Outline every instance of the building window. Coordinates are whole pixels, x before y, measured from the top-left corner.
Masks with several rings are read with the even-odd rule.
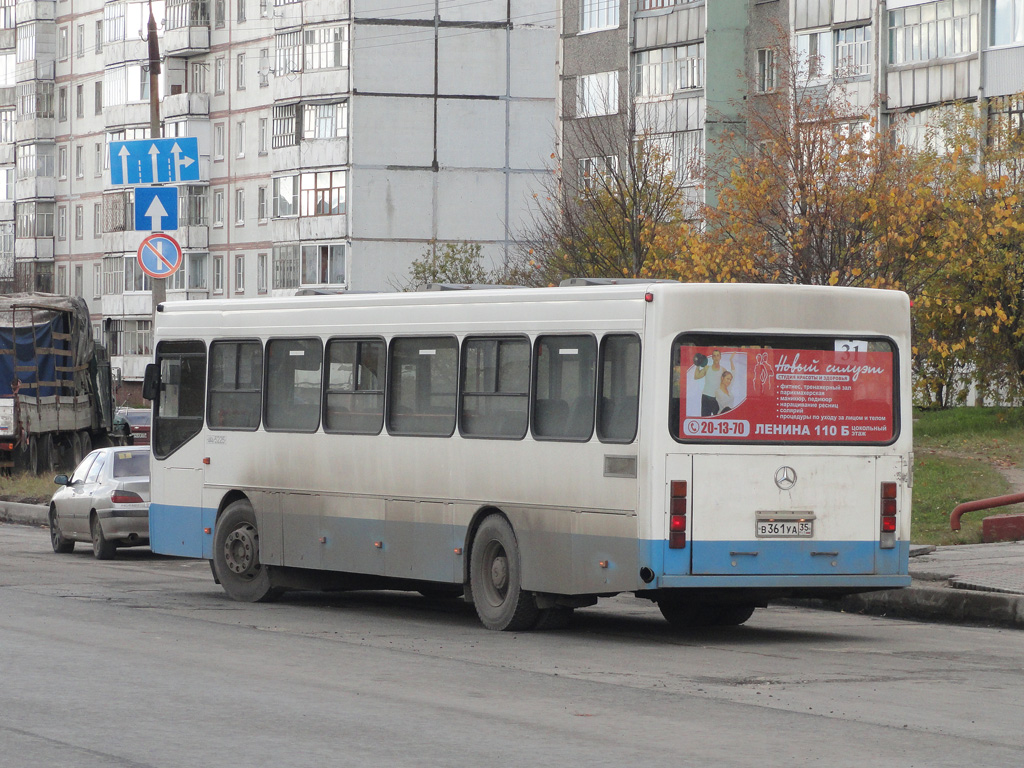
[[[16,117],[16,109],[13,107],[0,107],[0,143],[5,144],[13,144],[14,140],[14,129]]]
[[[619,6],[620,0],[581,0],[580,7],[581,11],[580,32],[588,32],[603,29],[617,28],[619,24]]]
[[[308,141],[318,139],[343,137],[347,135],[347,102],[336,102],[338,103],[314,104],[307,104],[303,106],[302,133],[303,139]]]
[[[242,188],[236,188],[235,193],[235,226],[244,226],[245,222],[245,190]]]
[[[124,290],[126,293],[131,292],[141,292],[151,290],[152,284],[152,278],[142,270],[141,266],[138,261],[136,253],[126,254],[122,257],[124,267]]]
[[[236,157],[241,158],[245,156],[246,124],[243,117],[236,125]]]
[[[16,236],[20,238],[45,238],[54,236],[55,202],[29,201],[27,202],[16,202]]]
[[[235,293],[244,293],[245,275],[245,255],[235,255],[235,272],[234,277]]]
[[[776,86],[776,75],[774,49],[769,48],[757,49],[757,77],[756,84],[757,92],[762,93],[772,92]]]
[[[84,118],[84,85],[80,84],[76,86],[76,118]]]
[[[102,203],[94,203],[94,210],[93,233],[94,238],[99,238],[102,234]]]
[[[272,144],[274,148],[298,145],[300,104],[295,103],[284,105],[275,105],[273,109],[273,133]]]
[[[54,177],[55,144],[22,144],[16,146],[16,165],[18,178],[23,179],[35,177]]]
[[[102,114],[103,108],[103,82],[99,80],[94,83],[94,114],[98,115]]]
[[[242,53],[237,55],[236,60],[236,90],[245,90],[245,67],[246,55]]]
[[[614,114],[618,112],[618,71],[610,71],[581,76],[578,80],[578,92],[577,117],[589,117]]]
[[[93,269],[93,274],[94,278],[93,285],[93,298],[99,299],[102,295],[103,289],[103,274],[101,266],[98,264],[94,264]]]
[[[223,293],[224,289],[223,256],[218,255],[213,257],[213,293]]]
[[[220,227],[224,225],[224,194],[223,190],[215,190],[213,193],[213,202],[212,225],[215,227]]]
[[[267,193],[267,186],[259,186],[257,192],[258,192],[257,201],[257,217],[259,222],[266,222],[268,218]]]
[[[258,71],[259,83],[259,87],[269,87],[269,81],[270,68],[269,49],[265,48],[259,50],[259,67]]]
[[[214,6],[214,26],[217,28],[221,28],[225,26],[226,8],[226,0],[213,0]]]
[[[75,219],[74,223],[75,233],[75,239],[80,240],[84,239],[84,205],[75,205]]]
[[[302,48],[302,42],[301,31],[278,33],[275,37],[275,76],[282,76],[300,71]]]
[[[218,123],[214,125],[214,160],[224,160],[225,144],[225,128],[223,123]]]
[[[345,266],[346,246],[342,243],[326,244],[303,245],[301,249],[302,268],[301,281],[304,285],[326,284],[335,285],[343,285],[345,281]]]
[[[209,224],[207,186],[190,185],[179,187],[179,216],[181,226],[205,226]]]
[[[54,118],[54,82],[35,80],[17,84],[18,114],[25,117]]]
[[[73,293],[72,295],[84,297],[84,265],[75,265],[74,270],[74,283],[72,287]]]
[[[237,22],[246,22],[246,0],[237,0],[236,16]]]
[[[346,195],[346,172],[339,170],[302,173],[300,181],[300,216],[312,216],[341,214],[345,213]]]
[[[868,25],[838,30],[835,33],[835,66],[846,75],[851,76],[867,75],[871,69],[871,29]]]
[[[618,158],[614,156],[583,157],[579,162],[579,186],[580,190],[588,192],[607,187],[611,181],[613,174],[617,170]]]
[[[111,256],[109,257],[104,257],[102,261],[103,287],[103,295],[115,295],[122,294],[124,290],[124,259],[120,256]]]
[[[62,205],[57,208],[57,239],[62,241],[67,239],[67,211],[66,206]]]
[[[75,167],[76,169],[75,174],[77,179],[83,179],[85,174],[84,163],[84,149],[82,145],[75,145]]]
[[[208,254],[204,252],[200,253],[188,253],[188,288],[192,290],[206,290],[208,285],[207,280],[207,268]]]
[[[68,295],[67,270],[67,265],[58,265],[56,272],[56,293],[62,295]]]
[[[222,94],[226,89],[226,74],[225,59],[221,57],[215,60],[214,90],[215,94]]]
[[[272,252],[272,267],[273,271],[272,280],[272,288],[277,289],[293,289],[299,287],[299,245],[295,244],[275,245]]]
[[[204,62],[193,62],[190,69],[191,74],[189,91],[195,93],[206,93],[207,89],[207,80],[208,64]]]
[[[990,44],[994,46],[1006,45],[1024,42],[1024,0],[991,0],[990,34]]]
[[[97,141],[94,145],[94,176],[98,177],[102,175],[103,169],[103,145]]]
[[[58,178],[62,180],[66,179],[68,175],[68,149],[65,145],[58,148],[58,159],[57,166]]]
[[[103,26],[103,19],[95,21],[95,39],[94,43],[95,53],[102,53],[104,41]]]
[[[705,78],[704,53],[704,42],[682,46],[644,51],[636,54],[635,63],[635,79],[638,97],[647,98],[670,95],[678,91],[703,87]]]
[[[75,53],[77,58],[83,58],[85,51],[85,24],[79,24],[76,28],[76,32]]]
[[[267,154],[269,143],[269,122],[267,118],[260,117],[258,121],[258,153],[262,155]]]
[[[104,224],[103,231],[109,233],[114,232],[131,231],[134,227],[134,189],[127,189],[117,190],[104,194],[103,198],[104,214]]]
[[[68,91],[67,87],[63,86],[58,89],[58,120],[61,122],[67,121],[68,117]]]
[[[701,176],[703,171],[704,151],[704,130],[692,130],[679,132],[674,134],[673,161],[676,179],[685,183],[691,183],[697,181]]]
[[[68,27],[60,27],[58,31],[58,55],[60,60],[64,60],[68,58],[69,54],[69,32]]]
[[[274,218],[289,217],[298,215],[298,183],[299,179],[297,174],[273,178],[272,182],[273,198],[272,206],[273,210],[272,214]]]
[[[126,20],[126,2],[109,2],[104,5],[104,16],[103,27],[105,31],[106,38],[106,42],[110,43],[119,42],[125,40]]]
[[[263,294],[267,292],[267,253],[259,253],[257,256],[257,292]]]
[[[833,70],[833,53],[834,49],[831,31],[819,31],[796,35],[797,67],[799,76],[810,81],[816,81],[830,77]]]
[[[309,29],[303,31],[303,66],[306,71],[341,68],[347,66],[349,28],[345,26],[334,26]]]
[[[16,20],[15,7],[18,0],[0,0],[0,29],[15,29],[16,25]]]
[[[944,0],[889,11],[889,63],[902,64],[955,56],[975,52],[979,49],[980,0],[958,0],[954,3]],[[1003,34],[994,26],[993,35]]]

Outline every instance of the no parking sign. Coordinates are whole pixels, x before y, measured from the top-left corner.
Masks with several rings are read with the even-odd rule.
[[[164,278],[168,277],[178,270],[182,263],[182,251],[180,246],[174,238],[166,234],[158,233],[145,237],[137,252],[137,260],[142,270],[151,277],[158,278]]]

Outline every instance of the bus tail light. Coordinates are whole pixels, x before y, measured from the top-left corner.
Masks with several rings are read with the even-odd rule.
[[[686,529],[687,483],[683,481],[673,481],[670,485],[671,490],[669,528],[669,548],[676,549],[686,548]]]
[[[882,482],[881,487],[880,539],[880,548],[895,548],[897,501],[897,484],[893,482]]]

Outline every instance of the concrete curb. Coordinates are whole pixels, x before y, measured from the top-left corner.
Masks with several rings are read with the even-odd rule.
[[[0,522],[30,525],[46,525],[48,505],[18,503],[16,502],[0,501]]]
[[[1024,595],[1019,595],[959,589],[914,582],[909,588],[853,595],[837,600],[795,600],[791,602],[829,610],[930,621],[961,623],[996,624],[1024,629]]]

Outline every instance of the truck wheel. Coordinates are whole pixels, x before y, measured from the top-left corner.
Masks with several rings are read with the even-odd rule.
[[[270,567],[262,564],[259,558],[259,534],[255,514],[248,500],[240,499],[228,505],[217,521],[214,535],[212,564],[215,575],[229,596],[238,601],[247,602],[262,602],[275,599],[281,591],[273,587],[270,576]]]
[[[539,613],[534,596],[521,588],[521,559],[517,541],[512,527],[502,515],[493,514],[484,519],[474,536],[470,564],[470,579],[474,603],[480,620],[487,629],[502,631],[520,631],[530,629],[536,624]]]
[[[63,537],[57,518],[57,514],[55,508],[51,505],[48,517],[51,544],[54,552],[60,554],[65,554],[73,552],[75,545],[75,541]]]
[[[116,553],[116,547],[115,543],[106,538],[99,523],[97,515],[93,513],[90,519],[90,529],[93,546],[93,552],[96,559],[101,560],[108,560],[113,558]]]

